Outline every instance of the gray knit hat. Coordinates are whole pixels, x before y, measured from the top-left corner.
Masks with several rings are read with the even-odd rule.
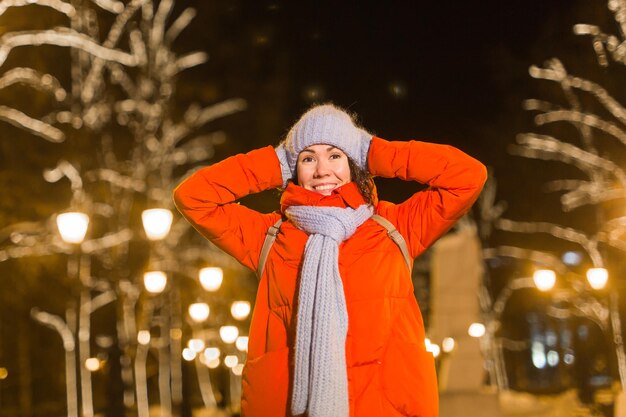
[[[343,110],[331,104],[325,104],[312,107],[292,126],[286,138],[276,149],[277,154],[280,160],[284,185],[291,179],[295,177],[297,159],[300,152],[310,146],[317,144],[326,144],[334,146],[340,149],[360,167],[367,169],[367,156],[372,135],[355,125],[353,118]]]

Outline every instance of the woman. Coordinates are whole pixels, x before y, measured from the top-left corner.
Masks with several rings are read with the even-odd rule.
[[[432,355],[425,350],[423,321],[413,293],[410,271],[400,249],[405,246],[412,261],[467,212],[479,194],[486,179],[485,166],[453,147],[422,142],[389,142],[369,134],[355,125],[351,115],[332,105],[320,105],[309,109],[290,130],[285,141],[276,148],[268,147],[235,156],[196,172],[174,191],[177,207],[199,232],[250,269],[262,271],[249,333],[249,351],[243,379],[242,413],[247,417],[273,417],[303,415],[314,417],[414,416],[429,417],[438,415],[437,385]],[[371,176],[394,177],[430,185],[399,205],[378,200]],[[280,213],[262,214],[235,203],[241,196],[283,186]],[[280,218],[284,219],[266,257],[258,264],[267,232]],[[407,243],[399,245],[389,238],[387,229],[372,217],[374,213],[390,221]]]

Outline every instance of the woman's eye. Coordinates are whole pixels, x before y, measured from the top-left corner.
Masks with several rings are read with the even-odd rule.
[[[342,157],[341,154],[332,154],[330,157],[330,159],[340,159]]]
[[[311,157],[304,157],[301,162],[312,162],[313,160],[313,158]]]

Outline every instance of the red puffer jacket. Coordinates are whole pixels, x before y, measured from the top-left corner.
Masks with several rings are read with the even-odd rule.
[[[438,415],[437,383],[432,355],[425,350],[423,321],[413,292],[412,282],[401,252],[382,226],[370,219],[360,226],[352,237],[340,244],[339,264],[348,310],[349,326],[346,344],[350,417],[412,416],[431,417]],[[375,200],[375,212],[392,222],[405,239],[412,257],[417,257],[469,209],[478,196],[486,179],[486,169],[481,163],[453,147],[423,142],[391,142],[373,137],[368,157],[369,172],[374,176],[393,177],[429,184],[429,189],[418,192],[401,204]],[[295,300],[299,268],[308,236],[285,220],[269,254],[259,285],[250,328],[248,359],[244,370],[242,408],[245,417],[273,417],[290,416],[291,357],[295,334]],[[199,232],[250,269],[256,270],[266,230],[280,218],[280,213],[262,214],[234,202],[245,195],[282,186],[279,162],[271,146],[232,157],[196,172],[174,191],[177,207]],[[290,183],[281,197],[281,211],[292,205],[357,207],[365,202],[354,183],[347,184],[324,196]]]

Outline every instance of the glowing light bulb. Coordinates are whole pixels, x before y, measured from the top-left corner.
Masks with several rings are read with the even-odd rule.
[[[238,357],[235,355],[227,355],[224,359],[224,364],[229,368],[231,368],[237,365],[238,363]]]
[[[77,244],[83,242],[89,223],[89,218],[86,214],[78,212],[68,212],[57,215],[56,219],[57,227],[64,242]]]
[[[608,271],[604,268],[590,268],[586,274],[587,280],[592,288],[598,290],[602,289],[605,287],[608,280]]]
[[[235,342],[237,338],[239,333],[237,327],[228,325],[230,326],[224,326],[220,327],[219,333],[221,338],[224,343],[231,343]]]
[[[239,351],[246,351],[247,353],[248,347],[248,337],[246,336],[241,336],[237,338],[235,343],[236,347]]]
[[[189,306],[188,311],[190,316],[192,320],[198,323],[205,321],[209,317],[210,311],[208,304],[204,303],[194,303]]]
[[[97,358],[93,357],[85,360],[85,368],[91,372],[95,372],[99,370],[101,366],[100,360]]]
[[[231,306],[231,313],[234,318],[238,320],[244,320],[249,314],[251,310],[251,304],[247,301],[234,301]]]
[[[220,287],[222,283],[223,279],[223,272],[221,268],[217,267],[208,267],[202,268],[199,272],[199,279],[202,286],[206,291],[212,292],[217,291]]]
[[[188,341],[188,347],[192,350],[197,353],[203,351],[203,350],[205,346],[205,342],[201,339],[193,338]]]
[[[161,292],[165,289],[167,282],[167,277],[165,273],[161,271],[150,271],[145,273],[144,274],[144,286],[148,292],[156,294]]]
[[[486,330],[484,324],[480,323],[473,323],[468,327],[468,332],[469,336],[477,338],[481,337],[485,334]]]
[[[170,210],[159,208],[155,208],[142,211],[142,221],[146,235],[151,240],[160,240],[166,237],[170,230],[173,218],[173,214]]]
[[[196,352],[192,349],[188,347],[187,347],[183,349],[182,354],[183,359],[184,359],[187,361],[191,361],[195,359],[196,357]]]
[[[451,337],[447,337],[443,339],[442,344],[442,348],[444,352],[448,353],[454,350],[456,344],[455,340]]]
[[[541,269],[535,271],[533,275],[533,280],[537,288],[542,291],[547,291],[553,288],[555,284],[556,280],[556,275],[554,271],[547,269]]]

